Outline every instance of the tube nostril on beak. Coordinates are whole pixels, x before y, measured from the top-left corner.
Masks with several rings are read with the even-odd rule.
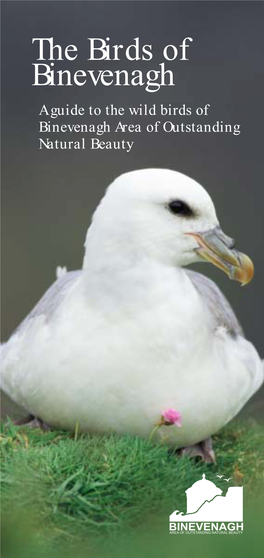
[[[220,227],[217,227],[216,229],[216,233],[220,240],[225,244],[227,248],[231,249],[235,248],[236,242],[236,240],[228,236],[222,231]]]
[[[241,253],[234,249],[235,244],[235,240],[224,234],[220,227],[215,228],[203,233],[186,233],[195,237],[200,248],[195,248],[197,252],[203,259],[212,263],[224,271],[230,278],[238,281],[243,284],[247,284],[252,280],[254,273],[254,267],[252,262],[249,257]]]

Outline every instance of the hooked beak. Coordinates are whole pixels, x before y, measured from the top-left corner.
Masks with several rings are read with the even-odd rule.
[[[186,233],[189,235],[194,237],[198,243],[199,247],[195,250],[203,259],[212,263],[216,266],[224,271],[229,277],[229,278],[237,281],[244,285],[248,283],[252,280],[254,273],[254,268],[253,263],[248,256],[234,249],[235,241],[224,234],[220,227],[216,227],[204,233]]]

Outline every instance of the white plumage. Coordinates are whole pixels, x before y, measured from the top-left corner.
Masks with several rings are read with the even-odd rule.
[[[165,436],[168,443],[183,447],[202,441],[218,430],[233,418],[263,382],[263,363],[252,344],[245,339],[231,308],[215,284],[202,275],[186,270],[184,266],[206,258],[225,270],[233,278],[246,283],[254,272],[250,260],[234,250],[232,241],[221,232],[211,198],[199,184],[182,174],[162,169],[147,169],[122,175],[111,185],[96,211],[86,239],[83,270],[76,272],[58,272],[58,279],[1,350],[2,388],[16,403],[51,426],[73,430],[78,422],[81,431],[126,433],[148,436],[164,410],[173,407],[182,414],[182,429],[164,426],[158,430],[157,436]],[[177,201],[175,208],[170,203]]]

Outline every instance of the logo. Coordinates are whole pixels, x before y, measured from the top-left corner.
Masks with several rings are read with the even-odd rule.
[[[170,534],[181,534],[185,533],[196,534],[242,534],[243,530],[243,487],[229,486],[225,495],[222,490],[217,487],[215,483],[207,479],[204,473],[201,479],[195,482],[191,487],[186,490],[187,507],[186,514],[177,510],[172,513],[169,518],[170,526]],[[232,477],[227,479],[223,478],[223,474],[215,476],[229,483]]]

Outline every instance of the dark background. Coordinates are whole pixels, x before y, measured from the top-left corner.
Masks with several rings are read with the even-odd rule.
[[[215,280],[229,299],[239,318],[247,335],[264,358],[263,329],[262,325],[264,264],[263,259],[263,158],[264,38],[263,34],[264,6],[262,2],[72,2],[2,2],[2,218],[2,339],[6,339],[54,280],[56,265],[65,265],[70,269],[81,268],[84,238],[92,214],[106,187],[118,174],[134,169],[154,166],[176,169],[191,176],[204,185],[214,200],[222,227],[226,233],[237,239],[239,249],[251,256],[255,264],[255,279],[243,290],[211,265],[199,268]],[[83,151],[38,150],[38,114],[44,102],[48,108],[76,104],[87,108],[91,105],[102,107],[112,103],[118,106],[136,106],[141,103],[200,106],[211,103],[210,117],[201,123],[223,120],[227,123],[241,123],[241,135],[223,134],[109,134],[102,136],[102,140],[136,140],[130,154],[123,151],[89,150],[90,136],[86,135],[87,150]],[[194,39],[188,51],[189,61],[166,63],[167,67],[175,71],[176,87],[163,87],[158,93],[146,93],[143,87],[94,87],[90,81],[84,87],[33,87],[33,64],[37,56],[37,46],[31,43],[33,37],[53,37],[56,45],[76,44],[79,55],[75,62],[56,63],[55,69],[141,69],[145,72],[163,62],[162,51],[167,44],[179,45],[187,35]],[[88,62],[87,37],[108,37],[113,44],[130,44],[137,35],[143,44],[153,44],[154,59],[150,62],[127,62],[124,58],[119,62]],[[51,119],[51,123],[100,123],[104,118],[87,118],[74,117]],[[261,414],[262,405],[260,391],[250,408],[250,412]],[[145,124],[157,119],[127,117],[123,121]],[[47,134],[51,139],[79,139],[80,134],[74,136]]]

